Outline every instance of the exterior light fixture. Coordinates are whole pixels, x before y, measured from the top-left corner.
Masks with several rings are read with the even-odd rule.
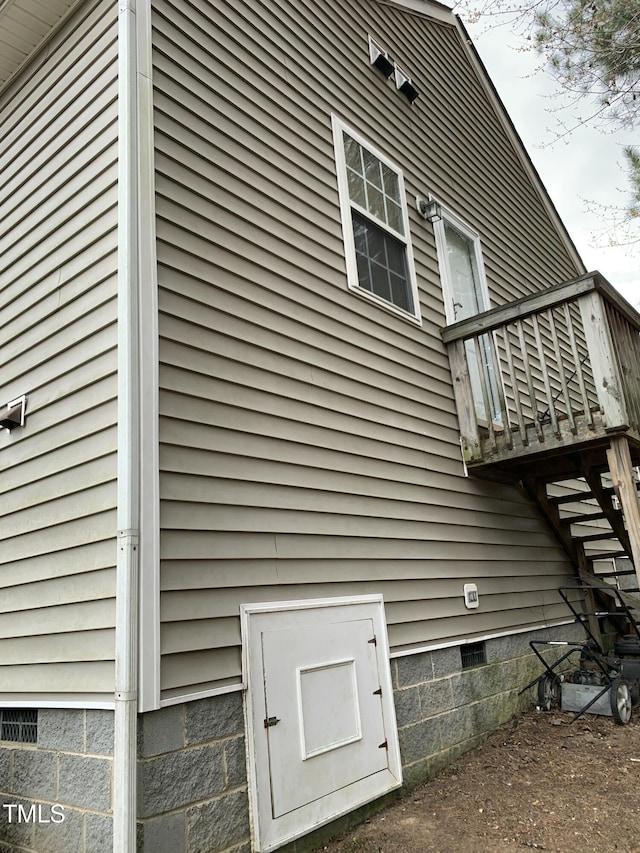
[[[369,52],[371,64],[375,66],[386,79],[390,78],[394,71],[395,65],[389,58],[387,54],[373,39],[369,38]]]
[[[427,201],[423,199],[417,198],[416,200],[418,209],[427,222],[434,223],[442,220],[442,212],[441,205],[436,201],[432,199]]]
[[[26,395],[22,396],[7,403],[5,411],[0,413],[0,427],[10,431],[17,427],[24,427],[26,403]]]
[[[418,98],[419,94],[417,90],[413,85],[411,79],[404,73],[400,67],[396,63],[395,68],[395,81],[397,89],[405,95],[411,104]]]

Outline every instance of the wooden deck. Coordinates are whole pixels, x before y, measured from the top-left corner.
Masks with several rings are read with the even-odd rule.
[[[626,435],[634,457],[640,458],[640,315],[596,272],[483,313],[444,329],[441,334],[449,353],[465,461],[471,472],[488,476],[515,471],[553,456],[559,465],[561,456],[577,450],[599,450],[604,454],[612,436]]]
[[[483,313],[443,329],[442,337],[448,349],[465,461],[471,475],[519,483],[536,505],[576,568],[577,578],[590,589],[590,584],[606,582],[633,591],[640,601],[640,504],[634,467],[640,466],[640,315],[596,272]],[[584,594],[592,635],[600,636],[597,601],[603,595],[595,589]],[[603,574],[603,563],[611,568]]]

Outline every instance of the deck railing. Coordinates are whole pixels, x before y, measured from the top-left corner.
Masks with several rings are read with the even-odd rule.
[[[448,349],[465,459],[469,465],[491,463],[586,442],[618,432],[626,432],[640,440],[640,315],[596,272],[483,313],[443,329],[442,337]]]

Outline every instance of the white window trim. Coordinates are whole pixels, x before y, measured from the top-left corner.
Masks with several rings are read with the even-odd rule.
[[[393,314],[418,325],[422,325],[419,298],[411,240],[407,201],[402,170],[361,135],[336,116],[332,114],[332,123],[339,198],[345,254],[348,287],[355,294],[379,306]],[[407,275],[415,313],[408,312],[360,286],[358,275],[352,219],[352,209],[368,219],[381,229],[404,244]],[[398,176],[403,222],[406,234],[400,234],[351,200],[347,180],[347,172],[343,141],[343,131],[352,138],[394,172]]]
[[[440,204],[442,219],[434,223],[434,229],[440,277],[443,290],[445,313],[447,326],[456,322],[454,305],[453,286],[449,265],[447,261],[447,246],[445,230],[445,225],[448,223],[459,231],[473,243],[480,290],[484,307],[482,311],[490,310],[491,305],[482,254],[480,235],[455,214]]]

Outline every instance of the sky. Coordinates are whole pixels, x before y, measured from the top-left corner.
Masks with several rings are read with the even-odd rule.
[[[561,102],[558,86],[549,73],[541,68],[541,59],[534,51],[521,49],[527,44],[504,27],[487,28],[487,21],[474,24],[465,23],[476,48],[547,190],[588,270],[599,270],[635,307],[640,307],[640,244],[610,246],[611,238],[629,239],[612,228],[612,209],[626,206],[628,196],[623,154],[624,145],[637,143],[639,137],[628,131],[605,133],[595,127],[581,126],[560,138],[562,127],[559,122],[575,126],[574,109],[556,109]]]

